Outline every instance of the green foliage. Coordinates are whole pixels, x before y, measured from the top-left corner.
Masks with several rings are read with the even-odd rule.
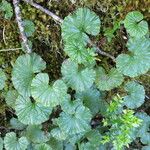
[[[61,113],[59,118],[56,121],[59,127],[62,131],[63,132],[67,134],[68,135],[73,135],[81,133],[86,132],[89,130],[90,130],[90,121],[92,116],[89,109],[83,106],[80,102],[75,102],[78,100],[74,100],[76,101],[70,102],[72,104],[67,107],[71,107],[69,109],[65,109],[67,110],[71,109],[73,111],[69,111],[69,113],[65,112],[67,111]]]
[[[42,130],[42,126],[40,125],[29,125],[26,130],[26,136],[28,139],[29,140],[32,142],[38,144],[36,143],[40,144],[38,143],[44,143],[48,141],[49,140],[49,136],[50,136],[47,132],[47,134],[43,131]]]
[[[39,144],[35,145],[34,149],[37,150],[52,150],[52,149],[49,145],[44,143],[45,144]]]
[[[15,108],[15,102],[18,96],[18,92],[15,90],[11,90],[7,92],[5,99],[6,102],[9,107]]]
[[[3,140],[0,136],[0,150],[3,150]]]
[[[101,106],[102,94],[100,94],[100,93],[96,88],[92,87],[88,89],[87,90],[82,92],[78,92],[76,95],[76,98],[82,100],[84,105],[89,108],[92,114],[94,115],[99,112]]]
[[[45,69],[46,65],[46,64],[42,59],[41,57],[34,53],[31,54],[26,54],[18,57],[13,67],[12,77],[12,81],[15,88],[18,92],[20,94],[24,96],[30,96],[31,94],[31,83],[35,73],[41,72],[40,71]]]
[[[64,61],[62,65],[61,71],[63,76],[64,81],[67,83],[68,87],[72,87],[71,88],[76,90],[77,91],[84,91],[86,89],[90,88],[92,85],[95,79],[95,77],[96,75],[94,70],[90,68],[80,69],[77,63],[74,62],[68,59],[69,60]]]
[[[24,22],[24,30],[27,37],[28,37],[32,36],[35,31],[35,26],[33,22],[29,20],[24,20],[23,24]]]
[[[113,40],[111,39],[115,37],[114,33],[115,33],[117,29],[119,29],[121,22],[117,21],[115,21],[113,25],[113,28],[107,28],[104,30],[104,34],[107,38],[108,42],[111,42]]]
[[[129,82],[125,85],[125,89],[128,93],[128,95],[124,97],[124,103],[127,107],[132,109],[140,107],[144,102],[145,96],[145,91],[143,86],[133,81],[130,82]]]
[[[135,130],[135,135],[136,137],[140,137],[141,142],[144,144],[150,144],[150,132],[149,134],[150,128],[150,116],[149,116],[145,113],[139,112],[135,115],[142,120],[142,125],[141,123],[140,127]]]
[[[142,19],[145,17],[143,17],[143,13],[142,15],[139,11],[131,11],[133,12],[129,12],[126,17],[124,21],[124,24],[127,31],[130,35],[130,36],[137,37],[141,37],[147,34],[148,32],[148,23]]]
[[[114,101],[113,100],[107,110],[106,116],[104,117],[107,117],[103,120],[104,126],[110,126],[109,132],[106,132],[106,135],[103,136],[102,144],[103,142],[103,144],[108,142],[112,142],[115,149],[118,150],[122,150],[124,146],[128,146],[132,141],[132,139],[130,135],[132,133],[132,129],[139,126],[141,122],[141,120],[134,116],[134,111],[126,109],[118,112],[120,113],[114,113],[123,106],[121,105],[122,101],[120,98],[116,98],[115,96]]]
[[[49,84],[49,78],[48,74],[44,73],[40,73],[35,76],[35,77],[32,81],[31,87],[31,91],[32,95],[37,101],[41,103],[45,106],[54,107],[61,104],[63,101],[67,101],[68,100],[67,87],[65,83],[61,80],[57,80],[51,87]]]
[[[50,107],[46,107],[42,105],[43,104],[37,102],[33,100],[28,97],[19,96],[16,100],[15,107],[16,113],[20,122],[22,122],[24,124],[41,124],[41,123],[46,121],[46,119],[47,121],[52,110]]]
[[[62,38],[66,41],[74,39],[80,39],[82,41],[87,41],[88,39],[88,35],[87,37],[86,33],[93,35],[97,35],[100,31],[100,20],[98,16],[93,12],[91,11],[87,8],[78,8],[74,13],[70,15],[65,18],[61,27],[62,29]]]
[[[92,48],[88,48],[84,47],[87,45],[85,43],[81,43],[83,42],[78,40],[80,39],[74,39],[76,40],[71,40],[66,42],[64,50],[65,52],[71,59],[72,60],[80,64],[95,64],[95,55],[96,57],[95,50]]]
[[[100,68],[97,68],[96,73],[97,73],[97,77],[96,81],[95,81],[98,88],[100,88],[98,89],[102,91],[106,90],[108,91],[114,88],[119,86],[123,81],[124,77],[123,79],[123,75],[117,70],[118,69],[112,68],[108,74],[106,74],[104,69],[102,67],[98,67]]]
[[[3,89],[5,85],[6,77],[5,73],[3,72],[1,68],[0,69],[0,90],[2,90]]]
[[[141,149],[144,150],[149,150],[150,148],[150,146],[145,146]]]
[[[88,8],[80,8],[65,18],[61,26],[62,32],[62,37],[64,41],[64,51],[70,57],[62,63],[61,69],[62,77],[53,82],[51,79],[51,74],[41,72],[46,68],[46,64],[38,54],[34,53],[21,55],[17,59],[13,66],[12,75],[12,80],[15,90],[12,90],[12,84],[8,90],[5,99],[7,105],[15,110],[14,118],[10,117],[10,127],[17,133],[11,132],[6,134],[4,138],[4,145],[6,150],[78,150],[105,150],[109,149],[122,150],[129,146],[130,143],[137,138],[140,138],[141,143],[147,146],[150,144],[150,116],[144,113],[139,113],[137,108],[135,115],[132,109],[140,107],[144,103],[145,93],[144,87],[130,79],[129,77],[136,77],[147,72],[150,68],[150,42],[149,38],[145,36],[148,31],[143,28],[143,23],[141,14],[133,12],[128,14],[124,22],[127,31],[130,35],[127,45],[129,52],[126,54],[120,54],[116,59],[116,67],[112,62],[110,71],[106,61],[105,64],[98,62],[99,58],[96,54],[96,48],[90,45],[89,36],[97,36],[100,31],[100,20],[98,16]],[[35,30],[34,24],[27,19],[24,23],[26,36],[30,37]],[[6,78],[4,72],[0,69],[0,84],[2,90],[4,88]],[[111,33],[111,39],[119,25],[116,25]],[[118,95],[119,92],[124,97],[116,96],[111,102],[112,94]],[[0,139],[0,150],[3,146],[3,139]],[[123,75],[129,76],[127,79]],[[126,83],[123,88],[122,83]],[[136,28],[133,30],[133,25]]]
[[[116,59],[116,64],[119,71],[126,75],[130,77],[135,77],[145,73],[150,69],[150,39],[145,37],[143,37],[139,39],[131,39],[129,40],[127,45],[128,49],[130,52],[130,54],[120,54]]]
[[[28,141],[26,137],[22,137],[18,139],[17,140],[16,133],[12,132],[8,133],[7,133],[4,139],[4,143],[5,147],[6,150],[26,150],[28,145]]]
[[[18,130],[22,130],[26,128],[26,125],[25,125],[19,121],[19,120],[15,118],[11,118],[10,123],[11,127],[14,129]]]
[[[5,19],[11,19],[13,15],[13,10],[11,4],[6,1],[7,0],[2,0],[2,2],[0,4],[0,11],[4,12],[4,15]]]

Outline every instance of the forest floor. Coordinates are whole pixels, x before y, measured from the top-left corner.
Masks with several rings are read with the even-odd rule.
[[[104,34],[106,29],[113,27],[113,24],[122,20],[123,20],[127,13],[133,10],[137,10],[142,12],[146,21],[150,22],[150,1],[146,0],[78,0],[75,4],[68,0],[35,0],[35,2],[46,8],[50,10],[56,14],[63,19],[67,15],[75,10],[76,8],[85,6],[88,7],[99,15],[101,22],[101,31],[99,35],[94,39],[98,46],[105,51],[116,57],[121,53],[127,51],[126,47],[127,35],[125,31],[123,26],[114,33],[114,38],[112,38],[111,42],[108,42],[107,38]],[[46,61],[47,65],[47,69],[45,70],[50,76],[53,81],[61,77],[60,68],[63,61],[66,57],[63,51],[63,46],[61,36],[61,32],[60,25],[56,22],[49,16],[40,11],[25,3],[21,2],[22,15],[24,19],[28,19],[34,22],[36,29],[35,33],[30,39],[33,44],[33,51],[37,53]],[[15,16],[10,20],[5,20],[1,12],[0,15],[0,65],[4,70],[8,78],[9,79],[11,78],[11,74],[12,66],[16,59],[22,52],[21,50],[9,51],[1,51],[2,50],[19,48],[21,47],[20,42],[19,33],[17,25],[15,21]],[[8,80],[7,81],[7,85],[4,90],[1,94],[0,101],[0,124],[6,128],[8,124],[8,119],[13,115],[10,109],[5,105],[4,97],[7,91],[12,88],[11,80]],[[145,88],[146,92],[146,100],[142,107],[138,108],[146,112],[150,115],[150,74],[148,73],[139,77],[135,78],[135,80],[143,84]],[[114,64],[111,59],[107,57],[99,56],[100,63],[107,68],[111,68]]]

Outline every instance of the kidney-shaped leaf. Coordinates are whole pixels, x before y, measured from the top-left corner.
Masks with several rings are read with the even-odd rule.
[[[0,71],[0,90],[2,90],[4,88],[6,79],[6,75],[5,74],[2,70],[1,68]]]
[[[3,140],[0,136],[0,150],[3,150]]]
[[[94,115],[99,112],[101,105],[101,100],[102,98],[100,93],[96,88],[92,87],[91,88],[86,90],[87,91],[79,92],[77,93],[76,96],[77,99],[81,99],[83,102],[84,106],[88,107],[93,115]]]
[[[128,44],[127,45],[129,49],[129,50],[132,54],[131,55],[125,54],[120,54],[116,59],[116,64],[119,71],[123,73],[123,74],[131,77],[135,77],[142,74],[146,73],[150,68],[150,39],[148,38],[143,38],[145,37],[138,39],[133,39],[129,40]]]
[[[131,36],[136,37],[141,37],[148,33],[148,24],[147,22],[143,20],[143,14],[142,14],[138,11],[132,11],[134,12],[129,12],[126,17],[124,21],[124,24],[127,31]]]
[[[110,70],[108,74],[107,75],[105,71],[102,67],[98,67],[96,72],[97,74],[96,81],[95,81],[98,88],[102,91],[107,90],[107,91],[112,89],[120,85],[121,85],[121,82],[122,84],[124,78],[123,77],[123,76],[117,69],[113,68]]]
[[[60,128],[55,128],[51,130],[51,135],[56,139],[60,141],[64,140],[68,137],[67,136],[64,132],[62,132]]]
[[[4,143],[6,150],[26,150],[29,143],[28,142],[28,141],[26,137],[22,137],[18,139],[17,140],[16,133],[12,132],[8,133],[7,133],[4,139]]]
[[[142,121],[141,125],[137,128],[136,132],[136,136],[139,137],[141,137],[142,139],[142,136],[144,140],[146,134],[148,133],[150,124],[150,116],[143,112],[139,112],[137,113],[136,114],[136,115],[138,118],[142,120]]]
[[[34,143],[43,143],[48,141],[50,136],[49,133],[45,133],[45,132],[41,130],[42,126],[43,125],[29,125],[26,130],[26,137],[31,141]]]
[[[144,146],[143,145],[142,150],[150,150],[150,145],[148,146]]]
[[[15,106],[15,102],[18,96],[18,92],[15,90],[9,90],[6,95],[5,100],[8,106],[12,107],[13,109]]]
[[[55,107],[55,106],[60,104],[64,101],[67,101],[69,96],[67,93],[67,87],[65,83],[61,80],[59,80],[55,81],[53,85],[51,87],[49,84],[49,78],[48,74],[44,73],[39,73],[33,80],[31,86],[31,91],[32,95],[36,100],[37,101],[41,103],[45,106]]]
[[[68,86],[77,91],[83,91],[91,87],[95,79],[96,74],[94,70],[89,68],[87,68],[79,70],[78,64],[68,59],[64,62],[63,63],[61,69],[61,70],[63,77],[64,81],[66,82]]]
[[[16,103],[15,107],[16,113],[20,122],[22,122],[24,124],[41,124],[41,123],[46,121],[46,119],[47,121],[52,110],[50,107],[46,107],[42,105],[43,104],[34,101],[33,103],[31,98],[19,96],[16,101]]]
[[[62,131],[68,135],[73,135],[81,133],[86,132],[90,129],[90,123],[92,116],[88,108],[87,108],[82,105],[77,105],[77,107],[74,107],[72,104],[73,112],[74,112],[73,114],[69,114],[65,112],[63,112],[61,113],[59,118],[57,119],[57,123],[59,127]]]
[[[16,89],[19,93],[20,94],[24,96],[30,96],[31,94],[31,83],[34,76],[34,72],[35,73],[41,72],[40,71],[45,69],[46,65],[46,64],[42,59],[41,57],[34,53],[30,54],[26,54],[18,57],[13,68],[12,78],[13,84]]]
[[[25,127],[27,126],[22,123],[17,119],[13,117],[13,118],[10,119],[10,124],[13,129],[18,130],[24,130],[22,129],[27,128]]]
[[[93,12],[89,10],[91,9],[85,8],[78,8],[74,13],[70,15],[65,18],[61,27],[62,29],[62,36],[64,40],[68,40],[73,38],[82,40],[84,41],[88,39],[87,35],[84,33],[87,33],[93,35],[97,35],[99,33],[100,29],[100,21],[99,17]]]
[[[128,93],[128,95],[124,97],[124,103],[127,107],[132,109],[140,107],[144,102],[145,95],[145,91],[143,86],[133,81],[130,82],[125,85],[125,89]]]
[[[66,53],[71,59],[72,60],[80,64],[82,63],[83,64],[95,64],[95,59],[96,53],[95,55],[95,50],[91,48],[87,48],[86,49],[85,44],[83,44],[79,39],[77,40],[68,41],[65,45],[64,51],[66,52]]]
[[[34,147],[35,150],[53,150],[50,146],[50,145],[43,143],[41,144],[36,144]]]

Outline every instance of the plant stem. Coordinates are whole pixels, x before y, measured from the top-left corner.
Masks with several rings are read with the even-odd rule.
[[[89,43],[90,45],[96,48],[96,52],[104,56],[106,56],[112,59],[114,63],[115,61],[116,63],[115,57],[105,52],[98,47],[97,48],[96,44],[94,44],[90,39]]]
[[[12,51],[21,50],[23,48],[14,48],[10,49],[1,49],[0,52]]]
[[[52,17],[56,22],[62,23],[63,21],[63,19],[62,19],[58,16],[53,13],[47,9],[41,6],[36,3],[35,3],[30,0],[22,0],[25,2],[38,9]]]
[[[19,5],[19,1],[17,0],[13,0],[14,9],[15,9],[16,20],[18,24],[18,28],[19,28],[22,41],[24,45],[25,49],[27,52],[27,53],[31,53],[32,51],[30,47],[29,48],[28,40],[25,34],[24,29],[23,22],[21,17],[21,13]]]

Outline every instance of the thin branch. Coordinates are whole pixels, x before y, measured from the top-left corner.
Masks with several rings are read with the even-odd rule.
[[[35,3],[30,0],[22,0],[25,2],[40,10],[45,13],[52,17],[56,22],[62,23],[63,21],[63,19],[62,19],[58,16],[53,13],[47,9],[41,6],[36,3]]]
[[[106,56],[112,59],[114,63],[115,61],[116,63],[115,57],[105,52],[98,47],[97,48],[96,44],[94,44],[90,39],[89,43],[90,45],[96,48],[96,52],[104,56]]]
[[[52,17],[54,20],[60,23],[64,22],[63,21],[63,19],[62,19],[58,16],[53,13],[47,9],[46,9],[38,4],[33,2],[32,0],[22,0],[25,2],[38,9]],[[115,62],[115,57],[103,51],[93,43],[91,42],[93,41],[89,41],[89,44],[94,47],[96,48],[96,52],[104,56],[106,56],[110,58]]]
[[[0,52],[1,52],[14,51],[21,50],[23,48],[14,48],[12,49],[1,49]]]
[[[3,40],[5,45],[7,45],[5,37],[5,27],[4,25],[3,32]]]
[[[15,8],[16,21],[17,21],[20,32],[21,38],[24,45],[25,49],[27,52],[27,53],[31,53],[32,51],[28,44],[28,40],[25,34],[24,29],[23,22],[21,17],[21,13],[19,5],[19,1],[17,0],[13,0],[14,10]]]

